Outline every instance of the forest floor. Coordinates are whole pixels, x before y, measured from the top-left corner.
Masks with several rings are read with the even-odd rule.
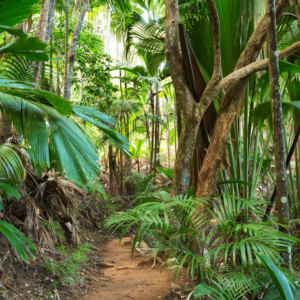
[[[17,300],[23,299],[32,300],[73,300],[77,299],[84,300],[147,300],[162,299],[160,300],[186,299],[189,294],[193,289],[191,282],[186,276],[186,268],[182,269],[174,280],[173,270],[168,270],[167,266],[161,271],[163,260],[157,259],[155,266],[153,266],[153,256],[146,253],[140,253],[135,250],[133,256],[131,255],[132,247],[132,237],[124,237],[120,243],[118,234],[110,234],[101,230],[84,230],[85,242],[89,244],[92,250],[88,260],[82,267],[80,273],[81,279],[77,281],[76,285],[72,287],[67,285],[59,284],[59,279],[55,275],[48,272],[45,268],[45,259],[54,263],[59,263],[66,257],[60,253],[44,249],[38,256],[27,265],[19,261],[9,264],[15,275],[10,276],[3,276],[0,286],[0,300],[4,299]],[[6,267],[4,256],[1,256],[4,261],[4,271]]]
[[[120,243],[118,239],[113,239],[102,246],[99,250],[98,255],[101,260],[113,266],[105,268],[103,276],[96,277],[92,284],[89,284],[85,297],[82,295],[80,299],[93,300],[123,300],[130,299],[143,300],[166,299],[185,299],[192,289],[185,277],[186,270],[181,270],[179,275],[174,282],[173,270],[169,271],[165,269],[161,272],[161,263],[157,263],[153,268],[153,261],[145,258],[135,251],[133,257],[131,256],[132,242],[132,238],[126,237]]]

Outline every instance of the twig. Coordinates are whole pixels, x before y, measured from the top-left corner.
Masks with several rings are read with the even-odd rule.
[[[22,299],[24,299],[19,293],[9,286],[2,282],[1,281],[0,285],[2,285],[6,288],[10,290],[16,294]]]
[[[63,256],[70,256],[68,255],[56,252],[43,248],[42,247],[43,251],[51,252],[49,253],[57,254]]]

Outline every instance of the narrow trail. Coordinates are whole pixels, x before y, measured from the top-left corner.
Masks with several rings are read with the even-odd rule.
[[[118,239],[114,239],[107,243],[99,252],[99,258],[108,264],[113,264],[115,267],[105,268],[104,271],[104,276],[99,276],[97,282],[94,281],[92,285],[88,289],[86,300],[123,300],[130,299],[143,300],[166,299],[178,299],[171,295],[171,284],[174,283],[178,285],[182,285],[184,281],[181,275],[175,283],[172,273],[165,270],[160,273],[161,265],[157,264],[155,268],[151,269],[151,264],[142,264],[146,260],[138,254],[135,253],[133,259],[131,256],[131,238],[124,238],[120,244]]]

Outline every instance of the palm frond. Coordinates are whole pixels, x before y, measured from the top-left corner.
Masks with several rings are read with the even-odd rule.
[[[38,6],[39,0],[3,0],[0,4],[0,16],[1,24],[12,27],[19,23],[20,23],[25,20],[32,15],[37,13],[39,11],[39,7]]]

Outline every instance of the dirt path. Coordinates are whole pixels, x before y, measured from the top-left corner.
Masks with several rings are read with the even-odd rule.
[[[104,272],[104,276],[98,277],[98,281],[89,286],[86,300],[124,300],[129,299],[143,300],[166,299],[176,299],[175,295],[171,296],[171,284],[174,283],[182,286],[184,278],[180,276],[177,282],[173,281],[172,273],[166,271],[160,272],[161,265],[157,263],[156,268],[151,269],[151,264],[143,265],[140,263],[146,260],[135,252],[134,258],[131,258],[131,248],[132,246],[130,242],[131,238],[124,238],[120,244],[118,239],[113,239],[102,248],[99,252],[99,258],[103,260],[106,263],[114,264],[115,267],[105,268]]]

